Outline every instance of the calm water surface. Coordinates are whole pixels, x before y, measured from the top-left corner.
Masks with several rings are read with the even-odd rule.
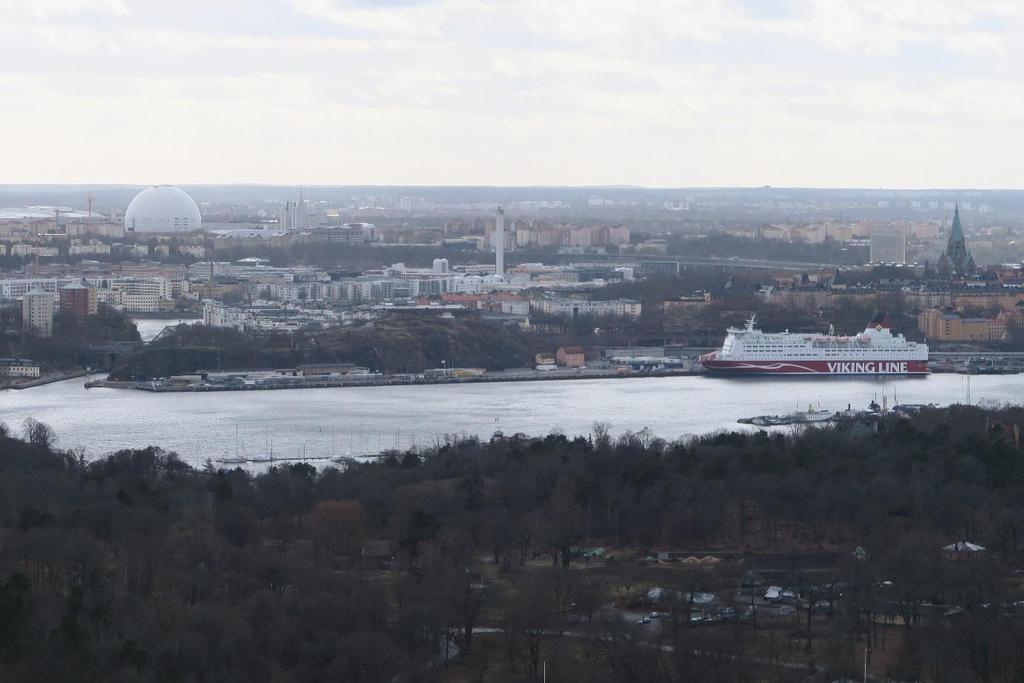
[[[191,461],[235,455],[264,456],[272,450],[275,456],[365,454],[396,446],[427,446],[444,434],[489,435],[495,431],[543,435],[558,430],[570,435],[590,433],[596,421],[608,424],[614,434],[647,428],[667,439],[736,427],[737,418],[807,409],[808,404],[834,410],[863,406],[895,391],[899,402],[947,404],[966,401],[966,377],[946,374],[913,379],[750,379],[691,377],[291,390],[194,394],[156,394],[132,390],[84,389],[82,378],[22,391],[0,391],[0,419],[15,428],[30,416],[54,427],[62,447],[83,446],[90,457],[121,448],[159,445]],[[970,377],[970,390],[973,403],[1024,403],[1024,375]]]

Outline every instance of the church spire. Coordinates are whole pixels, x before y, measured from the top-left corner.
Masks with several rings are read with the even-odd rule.
[[[967,247],[959,212],[959,206],[956,205],[953,221],[946,249],[940,258],[937,267],[938,272],[943,275],[964,277],[973,274],[976,268],[974,260]]]
[[[955,242],[964,242],[965,238],[962,227],[959,211],[959,204],[955,205],[955,209],[950,236],[949,243],[952,244]]]

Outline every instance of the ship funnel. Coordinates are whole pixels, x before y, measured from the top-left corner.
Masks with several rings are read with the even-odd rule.
[[[871,321],[869,326],[873,328],[880,328],[887,329],[891,327],[891,319],[887,311],[877,311]]]

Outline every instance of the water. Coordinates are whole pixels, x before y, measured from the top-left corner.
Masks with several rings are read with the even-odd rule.
[[[192,324],[201,322],[201,319],[178,319],[156,318],[141,318],[133,318],[133,322],[135,323],[143,342],[149,342],[167,327],[174,327],[181,323]]]
[[[28,416],[53,426],[62,447],[84,447],[91,458],[120,448],[158,445],[177,452],[190,462],[236,455],[322,456],[376,453],[388,447],[428,446],[445,434],[490,436],[495,430],[541,436],[558,430],[568,435],[589,434],[597,421],[608,424],[614,434],[647,428],[665,439],[742,427],[737,418],[790,412],[812,406],[835,410],[866,407],[871,400],[896,392],[899,403],[965,403],[967,377],[951,373],[913,379],[721,378],[702,376],[661,378],[554,381],[181,394],[112,389],[84,389],[82,378],[21,391],[0,391],[0,419],[17,429]],[[1024,400],[1024,375],[971,376],[970,389],[973,403],[1018,403]]]

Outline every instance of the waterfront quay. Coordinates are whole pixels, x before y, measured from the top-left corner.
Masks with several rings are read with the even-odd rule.
[[[63,381],[87,376],[88,370],[73,370],[71,371],[53,372],[42,374],[38,377],[30,378],[8,378],[0,379],[0,390],[4,389],[23,390]]]
[[[451,384],[628,378],[633,377],[663,377],[701,374],[698,368],[680,369],[676,368],[656,369],[638,372],[625,367],[608,368],[569,368],[541,371],[530,369],[517,369],[489,372],[468,372],[458,368],[439,372],[386,374],[376,373],[330,376],[302,376],[282,375],[274,371],[242,371],[235,373],[200,373],[161,380],[133,381],[94,380],[86,383],[85,388],[108,388],[135,389],[150,392],[177,392],[260,391],[271,390]]]
[[[973,351],[932,351],[929,358],[929,368],[931,372],[957,372],[963,374],[1016,374],[1024,372],[1024,352],[1013,352],[982,350]]]

